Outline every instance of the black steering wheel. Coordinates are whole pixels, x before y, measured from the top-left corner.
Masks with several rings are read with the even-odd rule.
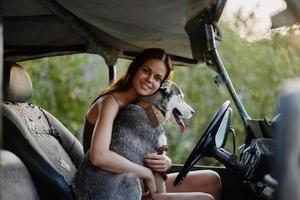
[[[223,117],[227,109],[229,108],[230,103],[229,99],[223,103],[223,104],[218,110],[214,116],[208,127],[196,145],[186,161],[183,167],[177,176],[173,184],[174,186],[178,186],[186,176],[190,170],[202,157],[207,156],[211,156],[212,152],[212,150],[216,148],[215,140],[215,136],[219,127]]]

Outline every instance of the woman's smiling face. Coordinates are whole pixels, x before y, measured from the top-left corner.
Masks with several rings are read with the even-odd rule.
[[[132,87],[139,95],[146,96],[154,94],[159,88],[167,73],[167,67],[166,67],[164,62],[158,59],[152,58],[146,61],[139,69],[136,73],[132,83]]]

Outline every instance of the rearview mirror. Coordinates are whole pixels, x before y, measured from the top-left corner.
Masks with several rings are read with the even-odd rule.
[[[226,111],[226,112],[223,117],[219,127],[215,136],[215,143],[218,149],[219,148],[224,147],[226,143],[227,136],[230,130],[231,123],[232,117],[232,109],[229,107]]]

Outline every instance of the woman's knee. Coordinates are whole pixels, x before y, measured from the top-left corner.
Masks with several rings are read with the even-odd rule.
[[[220,188],[220,190],[222,186],[222,182],[220,177],[218,173],[212,170],[203,170],[199,171],[191,172],[194,174],[190,174],[194,177],[191,179],[199,181],[198,185],[199,183],[201,186],[201,183],[205,185],[210,187],[211,188]]]
[[[215,198],[210,194],[204,193],[200,193],[202,194],[197,194],[196,199],[201,200],[215,200]]]
[[[197,188],[196,187],[197,190],[196,191],[208,193],[214,197],[214,199],[219,199],[221,195],[222,187],[222,183],[221,178],[217,172],[210,170],[205,170],[201,171],[196,171],[194,175],[193,173],[194,178],[193,179],[195,182],[193,184],[195,190],[195,185]],[[210,198],[208,197],[207,197],[208,199]]]
[[[152,195],[152,199],[157,200],[192,200],[215,200],[215,198],[211,195],[206,193],[198,192],[191,192],[193,193],[186,192],[188,193],[182,192],[184,193],[164,193],[156,194]]]
[[[216,188],[221,189],[222,187],[222,183],[221,178],[217,172],[210,170],[209,171],[210,181],[213,188]]]
[[[209,180],[207,184],[208,184],[208,191],[211,191],[209,192],[213,197],[211,198],[217,200],[221,198],[222,184],[221,178],[217,172],[209,170],[207,173],[208,177],[209,176],[208,180]]]

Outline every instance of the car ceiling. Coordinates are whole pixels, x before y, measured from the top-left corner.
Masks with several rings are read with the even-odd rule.
[[[99,54],[103,56],[108,64],[114,64],[117,57],[126,58],[131,58],[138,52],[145,48],[156,47],[162,48],[172,55],[175,62],[189,65],[199,62],[203,62],[202,57],[193,51],[191,47],[192,40],[187,33],[185,27],[187,22],[200,16],[206,10],[213,10],[219,1],[215,0],[139,0],[135,1],[129,0],[59,0],[55,1],[47,0],[2,0],[2,5],[0,9],[3,20],[4,48],[4,59],[17,61],[47,56],[58,55],[83,52]]]

